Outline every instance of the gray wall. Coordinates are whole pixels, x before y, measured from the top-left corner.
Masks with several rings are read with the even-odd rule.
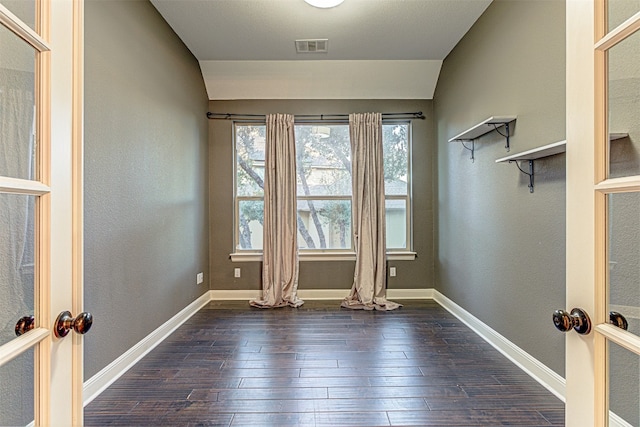
[[[495,159],[506,156],[503,139],[495,131],[476,141],[476,159],[474,164],[459,143],[447,143],[449,138],[491,116],[514,114],[518,116],[513,132],[511,154],[565,139],[565,5],[563,1],[507,1],[495,0],[445,60],[434,98],[438,140],[437,239],[436,288],[445,295],[559,374],[564,375],[564,336],[553,327],[551,316],[554,309],[565,308],[565,155],[558,155],[535,162],[535,192],[530,194],[527,187],[528,179],[511,164],[495,164]]]
[[[210,101],[211,112],[227,113],[265,114],[278,112],[297,114],[347,113],[371,111],[388,112],[402,112],[423,111],[427,119],[413,121],[413,190],[414,248],[419,258],[413,261],[390,261],[389,266],[397,266],[397,277],[388,279],[388,288],[417,289],[432,288],[434,276],[433,214],[433,192],[435,163],[434,150],[434,125],[431,101],[384,100],[253,100],[249,101]],[[233,169],[234,165],[233,148],[233,123],[226,120],[211,120],[209,124],[210,146],[210,181],[211,197],[210,202],[211,240],[211,288],[215,290],[256,290],[256,296],[261,287],[261,262],[232,263],[228,256],[233,250]],[[355,262],[329,262],[301,261],[300,266],[299,290],[310,289],[351,289]],[[234,278],[232,270],[237,267],[242,268],[242,278]]]
[[[85,340],[85,375],[88,379],[194,300],[208,290],[208,265],[207,98],[198,63],[148,1],[90,1],[86,2],[85,121],[85,308],[95,315],[94,327]],[[197,272],[205,272],[205,283],[196,286]]]

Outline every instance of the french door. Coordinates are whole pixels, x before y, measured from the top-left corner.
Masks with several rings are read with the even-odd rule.
[[[640,426],[640,107],[640,2],[633,0],[567,0],[567,7],[567,277],[567,308],[582,308],[590,318],[593,327],[582,335],[572,332],[566,336],[566,425],[571,426]]]
[[[59,313],[66,311],[76,314],[82,311],[82,63],[82,0],[0,0],[0,425],[82,425],[82,339],[80,334],[72,333],[62,338],[70,326],[84,333],[91,324],[89,316],[69,316],[54,327]]]

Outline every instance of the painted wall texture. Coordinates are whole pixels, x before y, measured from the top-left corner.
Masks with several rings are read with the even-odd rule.
[[[433,192],[435,163],[432,101],[388,100],[256,100],[252,101],[211,101],[209,107],[212,112],[227,113],[262,114],[280,112],[296,114],[343,114],[372,111],[385,112],[404,112],[423,111],[427,120],[414,120],[412,125],[413,203],[414,250],[419,254],[415,261],[390,261],[389,266],[397,266],[397,276],[388,280],[388,288],[421,289],[433,287],[434,270],[433,263]],[[250,290],[258,293],[261,288],[261,262],[233,263],[228,256],[234,251],[233,239],[234,225],[234,186],[233,122],[226,120],[211,120],[209,124],[210,146],[210,181],[211,197],[210,201],[211,281],[211,288],[215,290]],[[344,289],[346,295],[353,282],[354,261],[327,262],[301,261],[300,268],[299,290],[310,289]],[[236,267],[242,268],[242,278],[234,278],[233,272]]]
[[[470,161],[468,152],[458,143],[447,143],[449,138],[493,115],[517,115],[517,120],[512,128],[511,154],[565,139],[565,5],[563,1],[509,1],[495,0],[445,60],[434,99],[437,124],[438,184],[435,204],[437,213],[436,288],[482,321],[559,374],[564,375],[564,336],[555,329],[551,320],[553,310],[565,307],[565,155],[561,154],[535,162],[535,193],[529,194],[528,178],[512,164],[496,164],[495,160],[507,155],[504,138],[495,131],[476,140],[475,162]]]
[[[95,317],[93,327],[85,342],[85,379],[91,377],[208,290],[208,232],[209,228],[207,174],[207,98],[198,63],[150,3],[145,1],[90,1],[86,2],[85,55],[85,306]],[[196,286],[197,272],[204,272],[205,282]]]

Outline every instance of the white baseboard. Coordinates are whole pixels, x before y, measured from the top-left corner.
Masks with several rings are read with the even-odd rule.
[[[347,297],[350,291],[349,289],[320,289],[314,290],[316,289],[300,290],[299,288],[298,293],[299,298],[303,300],[331,300],[340,301],[346,297]]]
[[[110,385],[114,382],[139,361],[143,357],[158,345],[187,320],[196,313],[209,302],[212,300],[211,291],[207,291],[200,297],[186,307],[131,348],[103,369],[88,380],[84,382],[83,391],[83,395],[84,407],[88,404]]]
[[[343,300],[349,293],[350,289],[298,289],[298,297],[303,300]],[[211,290],[212,300],[216,301],[235,300],[248,300],[260,297],[260,291],[236,290]],[[390,299],[433,299],[433,289],[387,289],[387,297]]]
[[[565,379],[553,371],[536,359],[491,328],[438,291],[433,289],[433,299],[437,302],[444,308],[464,323],[487,342],[506,357],[561,400],[565,402]]]
[[[418,299],[416,300],[425,299],[433,299],[433,293],[434,289],[428,288],[430,289],[387,289],[387,298],[391,300],[396,299]]]
[[[632,425],[622,418],[616,414],[610,411],[609,414],[610,414],[609,423],[609,427],[633,427]]]
[[[232,301],[236,300],[241,301],[248,301],[260,297],[261,291],[247,290],[210,290],[209,292],[211,296],[211,301]]]

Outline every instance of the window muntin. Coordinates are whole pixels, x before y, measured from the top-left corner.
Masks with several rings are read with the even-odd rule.
[[[317,124],[295,124],[297,178],[298,244],[301,251],[312,253],[320,251],[341,251],[352,252],[351,157],[348,124]],[[265,124],[235,123],[235,242],[236,252],[261,252],[264,209]],[[383,136],[387,249],[398,251],[407,251],[411,250],[410,145],[410,126],[408,122],[383,123]]]

